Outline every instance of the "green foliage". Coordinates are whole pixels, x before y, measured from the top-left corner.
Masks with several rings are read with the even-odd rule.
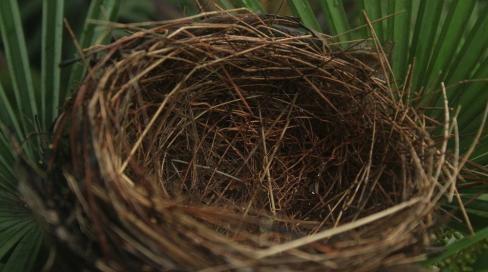
[[[305,26],[316,31],[321,31],[321,27],[308,1],[296,0],[289,0],[290,4],[293,8],[293,9],[297,14],[298,16],[302,21]]]
[[[63,20],[64,12],[64,0],[57,0],[55,1],[43,1],[43,5],[42,10],[43,14],[42,19],[42,54],[41,85],[40,99],[41,103],[42,121],[43,129],[47,130],[57,115],[60,100],[60,81],[61,69],[58,63],[61,63],[62,47]]]
[[[64,5],[64,0],[42,0],[42,24],[41,75],[40,86],[34,86],[31,67],[28,58],[27,44],[25,39],[17,0],[0,1],[0,28],[10,79],[7,89],[0,83],[0,172],[0,271],[32,271],[37,263],[40,249],[45,239],[42,225],[27,206],[18,190],[20,175],[16,166],[19,154],[32,163],[38,163],[40,168],[44,167],[43,160],[48,150],[49,139],[45,137],[58,114],[60,105],[68,91],[61,88],[61,64]],[[115,18],[119,0],[94,0],[91,4],[87,19],[106,21]],[[87,20],[81,36],[80,43],[83,48],[88,47],[97,42],[103,42],[103,31],[98,31],[95,24]],[[84,65],[76,65],[71,74],[72,87],[84,75]]]
[[[219,1],[221,6],[225,9],[231,9],[235,8],[233,4],[232,5],[231,1],[227,0],[221,0]]]
[[[447,245],[446,250],[439,255],[431,258],[424,263],[427,265],[434,265],[438,267],[443,271],[451,271],[455,272],[460,271],[475,271],[473,267],[477,261],[478,258],[488,251],[488,227],[479,231],[473,235],[464,237],[462,234],[450,231],[441,235],[442,242]]]
[[[342,1],[336,0],[321,0],[320,3],[329,25],[332,32],[331,34],[335,34],[335,35],[343,33],[349,30],[348,19],[344,10],[343,6]],[[349,35],[341,35],[338,39],[342,41],[349,40]]]
[[[12,123],[18,122],[22,127],[21,134],[16,134],[20,139],[24,140],[24,134],[28,132],[38,131],[35,117],[38,116],[38,110],[37,101],[31,75],[23,29],[22,28],[18,4],[16,0],[6,0],[0,2],[0,29],[1,33],[12,84],[13,88],[13,96],[15,101],[11,107],[15,114],[13,117],[18,120],[11,120]],[[8,100],[3,103],[10,103]]]
[[[92,0],[89,9],[86,21],[82,32],[80,37],[78,50],[86,48],[95,43],[102,33],[96,31],[96,24],[93,20],[111,21],[117,13],[118,10],[119,0]],[[86,71],[86,61],[84,56],[82,52],[78,52],[81,62],[74,65],[71,72],[68,85],[68,89],[71,89],[78,84],[79,84],[83,76]]]
[[[394,75],[397,82],[403,83],[404,78],[408,67],[408,49],[410,33],[410,26],[412,6],[412,0],[398,0],[393,2],[393,11],[395,15],[392,20],[392,29],[393,27],[392,39],[395,47],[392,53],[391,61]]]
[[[467,149],[480,122],[488,97],[488,36],[485,32],[488,27],[488,5],[481,0],[367,0],[355,1],[361,12],[357,12],[360,18],[348,17],[350,0],[287,0],[286,2],[297,17],[300,17],[306,27],[318,31],[327,30],[340,43],[371,37],[371,30],[365,26],[367,19],[373,23],[373,29],[389,55],[396,84],[401,89],[411,67],[410,87],[412,94],[412,102],[430,108],[440,107],[441,103],[439,86],[442,81],[446,83],[450,107],[460,109],[458,120],[462,140],[461,147]],[[43,168],[42,162],[48,151],[49,138],[38,136],[47,134],[68,92],[77,86],[86,72],[86,61],[83,54],[78,49],[78,61],[70,71],[68,84],[61,84],[62,75],[66,72],[60,66],[63,48],[63,17],[65,13],[65,0],[42,0],[42,34],[40,83],[36,85],[28,58],[28,49],[36,46],[26,44],[17,0],[0,0],[0,31],[10,79],[0,84],[0,182],[0,271],[31,271],[35,265],[44,234],[41,225],[26,206],[18,190],[18,175],[14,169],[18,153]],[[448,226],[461,234],[456,237],[451,237],[442,253],[429,259],[426,263],[452,269],[482,266],[488,233],[487,195],[488,189],[485,185],[458,188],[463,200],[467,203],[466,210],[477,233],[470,235],[464,224],[452,223]],[[88,15],[79,39],[79,49],[107,41],[107,33],[99,22],[115,20],[121,0],[91,0]],[[259,13],[265,12],[265,6],[258,0],[219,0],[220,5],[225,8],[244,6]],[[479,146],[472,158],[482,166],[488,167],[488,135],[484,132]],[[187,15],[199,12],[194,0],[172,1]],[[457,205],[446,203],[445,207],[462,218]],[[28,4],[24,13],[32,12],[40,4]],[[442,115],[440,110],[430,109],[429,113],[434,117]]]
[[[17,185],[14,168],[15,154],[11,142],[13,137],[18,142],[25,142],[24,151],[34,162],[40,158],[40,150],[39,141],[29,139],[29,134],[41,131],[39,120],[38,101],[33,84],[25,40],[22,28],[18,4],[16,0],[0,1],[0,30],[10,73],[12,92],[7,94],[0,83],[0,103],[2,107],[1,118],[2,124],[0,142],[1,149],[0,160],[0,260],[4,271],[27,271],[32,270],[42,241],[40,226],[35,224],[29,210],[24,207],[16,189]]]
[[[263,13],[265,9],[264,8],[262,4],[259,0],[240,0],[244,6],[256,12],[257,13]]]

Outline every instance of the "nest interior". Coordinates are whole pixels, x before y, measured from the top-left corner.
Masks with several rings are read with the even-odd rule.
[[[366,271],[410,260],[421,252],[420,245],[427,243],[426,230],[432,223],[431,214],[436,201],[436,183],[443,175],[444,160],[430,136],[426,119],[403,101],[401,92],[389,87],[388,76],[379,68],[382,60],[371,51],[348,49],[331,43],[329,37],[309,31],[293,18],[250,14],[246,11],[233,13],[218,12],[158,24],[151,27],[125,26],[124,30],[133,33],[105,46],[91,48],[89,53],[97,58],[64,116],[70,120],[71,161],[67,180],[76,200],[75,210],[80,211],[71,223],[81,244],[89,245],[92,250],[77,249],[83,257],[91,260],[102,271],[144,269],[149,271],[206,269],[212,271],[251,269]]]

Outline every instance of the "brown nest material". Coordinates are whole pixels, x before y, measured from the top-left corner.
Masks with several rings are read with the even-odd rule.
[[[76,201],[70,211],[71,236],[82,235],[74,246],[101,271],[252,271],[368,271],[417,259],[428,239],[427,230],[432,224],[432,212],[440,194],[448,188],[446,159],[439,144],[431,139],[429,121],[404,102],[400,92],[388,87],[385,74],[377,72],[380,63],[362,53],[330,45],[327,37],[309,31],[292,18],[256,15],[246,12],[227,13],[217,12],[155,25],[151,28],[134,26],[126,27],[130,34],[109,45],[90,49],[98,60],[92,67],[64,117],[68,120],[72,162],[65,174]]]

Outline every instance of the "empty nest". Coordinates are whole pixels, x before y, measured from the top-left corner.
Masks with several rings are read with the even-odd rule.
[[[64,171],[73,203],[59,210],[64,225],[61,237],[81,257],[100,271],[366,271],[417,260],[429,238],[427,230],[433,224],[432,213],[440,194],[447,189],[446,158],[440,150],[441,143],[434,141],[429,134],[436,126],[406,103],[402,92],[391,87],[382,56],[372,51],[345,49],[348,45],[334,45],[329,37],[310,31],[293,18],[252,14],[246,11],[206,13],[198,16],[144,26],[117,26],[130,33],[108,45],[91,48],[87,53],[93,59],[88,74],[62,118],[58,130],[68,132],[71,159]]]

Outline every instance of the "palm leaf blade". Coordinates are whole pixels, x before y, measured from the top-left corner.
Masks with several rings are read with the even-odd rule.
[[[257,0],[241,0],[242,4],[249,9],[255,12],[262,13],[265,11],[265,10],[261,2]]]
[[[372,21],[381,18],[381,14],[380,1],[378,0],[363,0],[360,2],[362,9],[367,13],[365,14],[369,17],[367,18]],[[377,22],[373,24],[373,26],[374,30],[380,40],[384,40],[383,37],[383,22]],[[368,37],[368,33],[366,30],[364,33],[364,38]],[[366,25],[366,23],[362,17],[361,19],[363,24]]]
[[[0,240],[2,241],[2,245],[0,247],[0,260],[11,251],[26,234],[30,230],[31,222],[27,220],[10,219],[8,221],[16,223],[9,226],[4,230],[0,232]]]
[[[430,266],[439,262],[453,256],[459,252],[484,240],[488,238],[488,228],[484,228],[484,229],[479,231],[475,234],[471,236],[466,237],[451,244],[443,253],[438,256],[429,259],[424,263]]]
[[[421,1],[419,9],[412,41],[411,52],[414,64],[412,84],[414,90],[419,90],[427,66],[428,65],[432,48],[438,28],[437,27],[439,23],[443,2],[442,0],[431,0],[429,1]]]
[[[433,64],[431,66],[428,79],[427,86],[438,86],[439,82],[445,78],[446,69],[452,56],[455,55],[456,50],[458,47],[459,41],[466,29],[466,25],[475,5],[475,0],[464,0],[462,1],[455,1],[449,11],[450,11],[442,28],[442,31],[437,40],[437,44],[433,52],[432,60]]]
[[[44,129],[47,129],[50,124],[57,114],[60,101],[60,76],[61,70],[58,64],[61,62],[63,25],[62,24],[63,18],[64,0],[45,0],[43,3],[42,13],[43,11],[42,36],[42,50],[41,89],[42,99],[41,98],[42,103],[41,107],[42,111]]]
[[[80,37],[79,45],[81,49],[87,48],[92,45],[95,41],[97,36],[96,25],[91,21],[93,20],[110,21],[114,16],[118,8],[119,2],[118,0],[93,0],[90,5],[83,30]],[[86,70],[86,66],[82,63],[78,63],[80,64],[75,64],[71,71],[68,86],[68,90],[72,89],[79,84]],[[84,60],[84,56],[80,56],[81,59]]]
[[[342,1],[338,0],[321,0],[320,3],[325,16],[331,28],[332,34],[336,34],[335,35],[343,33],[350,29],[347,18]],[[349,39],[349,35],[340,35],[339,38],[340,41],[344,41]]]
[[[3,110],[1,111],[0,115],[0,119],[3,125],[8,127],[15,132],[18,139],[23,139],[24,135],[18,115],[13,108],[1,83],[0,84],[0,105]],[[0,156],[4,156],[4,153],[1,153]]]
[[[481,16],[474,27],[468,35],[466,41],[461,49],[454,62],[451,66],[450,70],[446,77],[448,83],[452,84],[465,79],[469,78],[470,73],[480,60],[480,56],[483,56],[483,52],[485,52],[488,47],[488,35],[486,35],[486,31],[488,28],[488,16]],[[484,9],[488,13],[488,7]]]
[[[294,10],[295,10],[305,26],[316,31],[321,31],[321,28],[319,23],[311,7],[309,2],[305,0],[290,0],[290,5],[292,5]]]
[[[463,89],[457,90],[463,92],[458,101],[457,105],[461,107],[461,112],[458,119],[461,132],[462,131],[470,131],[475,130],[477,125],[480,123],[479,120],[482,117],[479,113],[483,111],[485,105],[481,103],[477,103],[477,101],[488,101],[488,93],[486,90],[488,87],[488,82],[483,81],[488,78],[488,58],[483,62],[480,66],[475,73],[472,78],[475,82],[470,82],[468,86],[462,86]]]
[[[14,96],[16,100],[18,113],[27,113],[28,119],[32,125],[31,128],[35,128],[34,123],[38,113],[35,92],[32,80],[24,34],[22,26],[18,4],[16,0],[4,0],[0,2],[0,31],[1,33],[11,77],[14,91]],[[27,126],[27,121],[22,123]],[[33,132],[30,128],[28,132]]]
[[[405,76],[408,58],[409,37],[410,33],[410,17],[411,7],[412,3],[411,0],[395,0],[394,3],[394,9],[396,15],[393,20],[394,30],[393,34],[394,48],[392,58],[393,71],[396,79],[399,82],[401,82]]]
[[[223,8],[226,9],[231,9],[235,8],[233,4],[228,0],[220,0],[220,2]]]
[[[33,223],[25,235],[23,237],[13,251],[11,256],[5,265],[3,271],[18,272],[32,271],[37,258],[40,247],[42,243],[42,233],[40,229]]]

